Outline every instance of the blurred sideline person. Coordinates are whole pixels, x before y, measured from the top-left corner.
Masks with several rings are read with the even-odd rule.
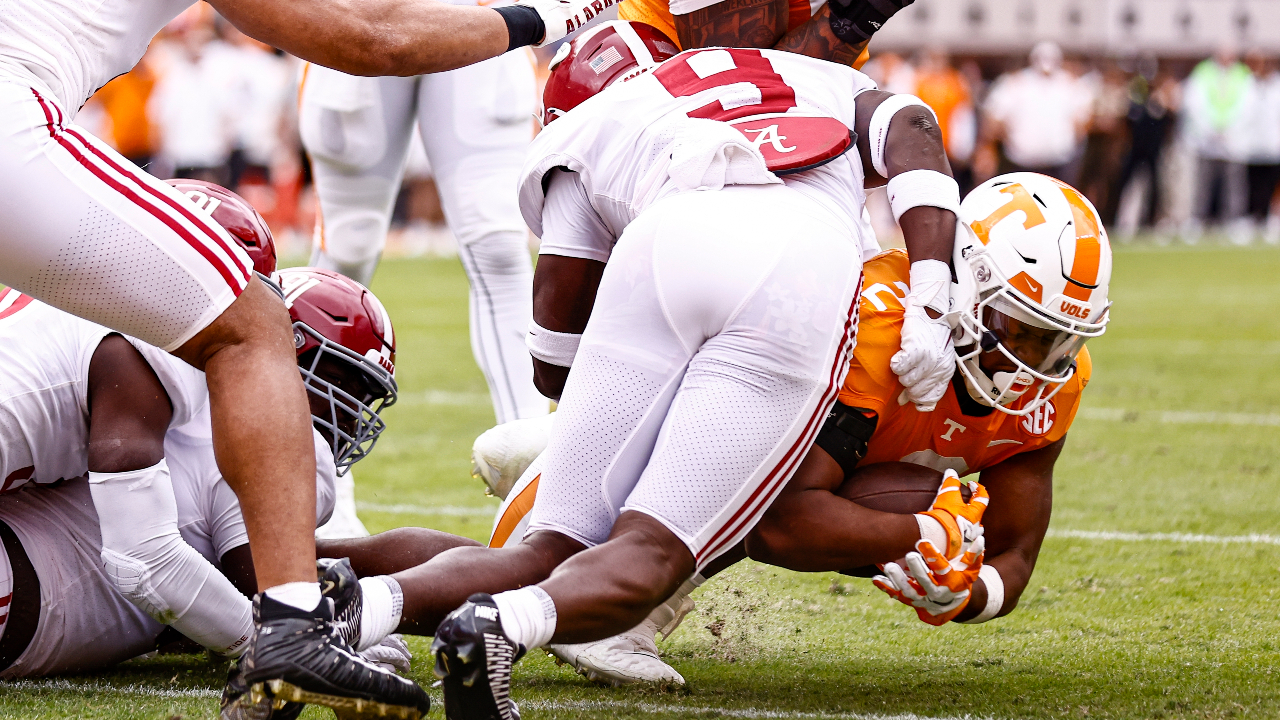
[[[1268,243],[1280,243],[1280,215],[1271,211],[1277,186],[1280,182],[1280,72],[1276,58],[1253,52],[1246,59],[1254,77],[1248,136],[1251,140],[1248,157],[1248,179],[1249,193],[1247,210],[1255,232],[1261,232]]]
[[[1250,126],[1249,104],[1254,80],[1248,68],[1239,61],[1234,47],[1223,46],[1212,57],[1197,64],[1185,82],[1182,128],[1196,155],[1195,184],[1191,218],[1182,235],[1189,242],[1197,241],[1210,220],[1215,217],[1225,227],[1244,217],[1248,201],[1248,174],[1246,163],[1249,142],[1255,131]]]
[[[1046,41],[1036,45],[1029,55],[1030,67],[1004,75],[995,82],[985,102],[986,140],[1001,142],[1009,171],[1026,171],[1042,173],[1072,183],[1071,165],[1079,155],[1092,108],[1092,98],[1088,86],[1063,69],[1062,52],[1056,44]]]
[[[527,52],[517,51],[444,73],[411,77],[360,78],[311,64],[303,70],[300,113],[301,139],[310,158],[319,209],[310,265],[340,272],[366,285],[371,281],[385,245],[393,208],[403,175],[413,133],[420,133],[440,194],[446,220],[458,243],[459,256],[471,286],[469,308],[472,352],[485,377],[499,422],[546,415],[550,406],[533,385],[530,362],[523,342],[532,314],[532,269],[526,233],[515,194],[524,153],[531,139],[537,87]]]
[[[260,585],[247,682],[260,688],[268,682],[287,695],[361,714],[393,712],[415,717],[426,711],[430,699],[416,684],[381,671],[369,672],[332,631],[331,603],[324,602],[314,572],[314,457],[306,401],[291,347],[288,316],[275,295],[251,274],[249,261],[221,227],[187,208],[178,192],[150,176],[74,123],[75,113],[97,89],[137,64],[155,33],[192,3],[182,0],[12,0],[0,22],[0,174],[7,182],[0,210],[0,282],[52,305],[171,352],[206,373],[218,464],[242,504]],[[458,68],[527,45],[553,42],[574,29],[575,16],[591,10],[568,0],[525,0],[524,4],[496,9],[378,0],[354,4],[290,0],[214,0],[215,10],[247,35],[304,59],[351,73],[415,75]]]
[[[1093,369],[1084,341],[1102,333],[1109,318],[1110,247],[1096,211],[1078,191],[1043,176],[1020,172],[991,179],[968,195],[961,206],[961,219],[971,230],[955,250],[959,320],[958,360],[947,393],[932,414],[898,402],[902,387],[888,366],[899,345],[909,259],[896,249],[867,261],[860,302],[858,343],[838,400],[802,465],[741,546],[724,556],[733,561],[744,556],[801,572],[839,571],[868,577],[914,548],[922,560],[949,543],[936,514],[898,515],[874,511],[846,500],[855,468],[886,462],[911,463],[963,476],[978,472],[990,504],[981,518],[986,553],[980,569],[956,567],[973,585],[945,584],[917,568],[893,566],[878,581],[881,589],[914,608],[922,621],[936,625],[950,622],[981,623],[1012,612],[1029,581],[1050,516],[1053,471]],[[677,671],[660,660],[654,639],[659,631],[667,638],[693,605],[687,595],[713,573],[704,570],[629,632],[595,643],[550,646],[551,651],[589,677],[614,683],[684,681]],[[524,537],[545,464],[540,458],[528,468],[497,514],[490,546],[510,546]],[[1058,227],[1071,228],[1060,245]],[[718,560],[715,572],[729,564]]]
[[[791,475],[835,398],[850,353],[861,260],[877,251],[860,216],[865,184],[892,183],[912,258],[904,348],[893,363],[913,381],[906,398],[928,406],[944,393],[954,362],[945,318],[958,197],[931,113],[915,99],[890,96],[852,69],[786,52],[746,49],[690,51],[658,64],[670,42],[649,26],[614,21],[587,32],[559,52],[544,97],[544,130],[536,139],[521,182],[522,212],[544,242],[535,276],[534,331],[529,342],[539,390],[561,400],[531,533],[516,549],[459,548],[393,577],[403,592],[402,630],[435,634],[434,650],[448,717],[491,717],[506,713],[510,666],[522,651],[548,643],[596,640],[632,627],[700,568],[740,542]],[[792,145],[764,143],[778,177],[750,136],[783,134]],[[726,102],[744,82],[760,89],[755,102]],[[797,118],[774,116],[793,108]]]

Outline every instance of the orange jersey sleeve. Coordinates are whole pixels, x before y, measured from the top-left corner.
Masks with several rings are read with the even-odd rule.
[[[911,462],[940,470],[951,468],[963,475],[988,468],[1016,454],[1038,450],[1064,437],[1078,411],[1082,390],[1091,378],[1092,366],[1087,350],[1080,351],[1075,374],[1050,401],[1026,416],[1014,416],[996,410],[970,415],[978,407],[972,402],[962,402],[953,383],[932,413],[921,413],[901,396],[903,388],[889,366],[890,357],[899,350],[904,298],[908,292],[909,261],[905,251],[892,250],[876,256],[864,265],[864,284],[859,306],[859,330],[850,370],[840,393],[840,403],[876,412],[877,424],[863,464],[893,461]]]

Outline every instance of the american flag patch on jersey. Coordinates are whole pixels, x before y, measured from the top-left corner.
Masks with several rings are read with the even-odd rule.
[[[622,56],[616,47],[610,47],[588,63],[591,68],[597,75],[601,74],[611,67],[622,61]]]

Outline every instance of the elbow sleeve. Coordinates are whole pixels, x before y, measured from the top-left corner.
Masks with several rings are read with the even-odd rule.
[[[117,473],[89,473],[90,490],[99,519],[103,542],[101,556],[106,575],[126,598],[160,623],[168,624],[200,644],[222,654],[237,655],[245,650],[252,632],[251,604],[213,565],[180,537],[177,521],[177,509],[167,463],[163,461],[146,469]]]

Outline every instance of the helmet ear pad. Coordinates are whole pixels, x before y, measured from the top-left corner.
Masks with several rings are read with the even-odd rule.
[[[593,27],[559,48],[550,65],[551,72],[543,93],[542,123],[548,124],[617,81],[624,81],[643,73],[665,60],[679,53],[678,45],[656,28],[643,23],[627,21],[610,21]]]

